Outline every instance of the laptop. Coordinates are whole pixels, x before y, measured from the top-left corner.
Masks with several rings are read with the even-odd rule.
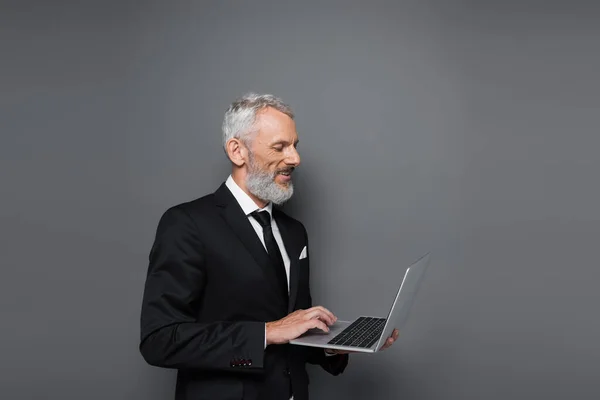
[[[386,318],[370,316],[361,316],[352,321],[337,321],[329,327],[329,332],[324,332],[317,328],[311,329],[299,337],[288,342],[293,345],[309,346],[357,352],[372,353],[377,352],[391,335],[395,328],[400,330],[405,324],[408,318],[410,310],[419,288],[422,279],[429,264],[430,253],[426,253],[406,269],[402,281]]]

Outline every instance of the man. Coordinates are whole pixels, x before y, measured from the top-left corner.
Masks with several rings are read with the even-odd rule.
[[[307,233],[303,225],[273,206],[282,204],[293,195],[292,173],[301,162],[296,147],[298,142],[293,111],[275,96],[250,94],[233,103],[226,112],[223,124],[223,145],[232,165],[232,173],[215,193],[170,208],[161,216],[150,255],[142,306],[140,351],[147,362],[155,366],[178,369],[175,398],[179,400],[221,399],[308,400],[308,377],[305,367],[306,362],[319,365],[334,376],[343,373],[349,357],[346,352],[327,353],[323,349],[294,346],[287,343],[313,327],[325,331],[336,321],[335,315],[322,306],[313,307],[309,286],[309,265]],[[398,337],[395,331],[385,346],[387,347]]]

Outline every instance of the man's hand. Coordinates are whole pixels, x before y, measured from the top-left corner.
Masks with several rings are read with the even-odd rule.
[[[399,331],[396,329],[394,329],[391,336],[387,339],[383,346],[381,347],[379,351],[385,350],[386,349],[393,345],[394,342],[398,339],[399,335]]]
[[[395,328],[390,337],[389,337],[379,351],[380,351],[384,350],[388,348],[397,340],[399,335],[399,331]],[[326,349],[326,351],[330,354],[341,354],[358,353],[355,351],[338,350],[332,349]]]
[[[266,324],[266,335],[267,345],[274,344],[284,344],[300,336],[310,329],[316,328],[326,332],[330,332],[328,327],[337,321],[337,317],[327,309],[321,306],[316,306],[306,310],[297,310],[283,318]]]

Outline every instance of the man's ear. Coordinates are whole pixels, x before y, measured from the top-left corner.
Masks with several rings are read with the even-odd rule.
[[[237,138],[231,138],[226,144],[226,151],[230,159],[236,166],[240,167],[244,165],[247,155],[247,149],[243,143]]]

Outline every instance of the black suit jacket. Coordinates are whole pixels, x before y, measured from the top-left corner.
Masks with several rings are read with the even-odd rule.
[[[348,355],[325,356],[323,349],[287,345],[271,345],[264,349],[265,323],[279,319],[297,309],[306,309],[312,306],[309,284],[309,257],[299,260],[302,249],[308,245],[306,230],[300,222],[274,208],[273,213],[290,259],[290,299],[285,298],[280,290],[267,253],[247,217],[224,183],[215,193],[169,208],[161,217],[150,253],[141,313],[141,354],[150,365],[178,370],[175,396],[177,400],[227,399],[288,400],[292,392],[296,400],[308,400],[308,378],[305,363],[318,364],[335,376],[344,371],[348,361]]]

